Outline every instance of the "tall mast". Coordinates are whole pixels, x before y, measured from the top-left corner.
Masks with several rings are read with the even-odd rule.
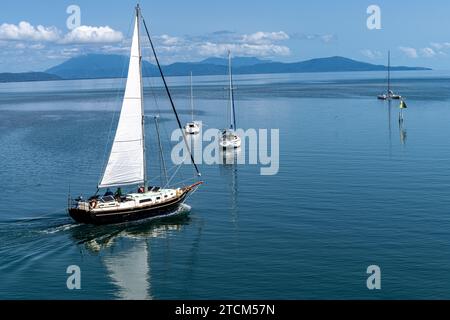
[[[388,95],[389,97],[390,89],[390,49],[388,52]]]
[[[190,99],[191,107],[192,119],[192,123],[194,120],[194,108],[193,91],[193,80],[192,78],[193,76],[191,71],[190,76]]]
[[[230,109],[231,119],[230,119],[232,123],[231,124],[231,129],[236,130],[236,125],[235,112],[234,103],[233,84],[232,72],[231,55],[231,51],[228,51],[228,55],[229,73],[229,82],[230,90],[229,88],[230,94]]]
[[[142,134],[143,156],[144,184],[145,190],[147,186],[147,171],[146,154],[145,131],[145,120],[143,96],[143,92],[142,71],[142,58],[140,42],[140,18],[141,16],[139,3],[138,5],[137,3],[136,8],[137,29],[138,41],[139,63],[139,70],[141,97],[142,122]]]

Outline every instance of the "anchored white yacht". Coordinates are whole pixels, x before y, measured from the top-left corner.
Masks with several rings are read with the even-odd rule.
[[[377,96],[378,99],[381,100],[401,99],[401,96],[396,94],[391,90],[390,75],[390,51],[388,51],[388,69],[387,88],[387,92],[383,94]]]
[[[236,127],[236,117],[235,112],[234,93],[232,71],[231,57],[231,53],[229,50],[228,54],[229,68],[229,106],[228,117],[230,121],[230,125],[228,129],[222,129],[219,138],[219,145],[222,149],[226,150],[240,148],[241,144],[241,138],[235,133]]]
[[[201,122],[197,121],[194,121],[194,107],[193,88],[192,73],[191,71],[190,78],[190,95],[191,113],[191,117],[192,117],[191,121],[186,124],[184,128],[186,133],[189,134],[194,135],[200,133],[201,126]]]

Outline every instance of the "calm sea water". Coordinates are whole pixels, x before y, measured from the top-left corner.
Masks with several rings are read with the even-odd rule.
[[[450,147],[450,72],[394,72],[393,88],[408,99],[404,125],[399,127],[397,102],[389,103],[376,100],[375,96],[384,90],[385,73],[361,73],[236,76],[237,121],[240,128],[280,128],[280,170],[276,176],[260,176],[258,165],[201,165],[205,184],[187,202],[192,208],[191,213],[174,219],[131,225],[93,227],[76,224],[66,214],[68,192],[74,195],[94,193],[117,117],[124,80],[101,80],[0,84],[0,299],[193,299],[224,298],[228,299],[271,298],[289,299],[406,298],[450,298]],[[225,77],[195,77],[196,117],[212,128],[225,127],[227,98]],[[176,125],[159,82],[147,78],[145,91],[147,115],[160,114],[166,155],[169,160],[169,135]],[[185,122],[189,119],[188,78],[169,78],[177,105]],[[158,184],[160,170],[154,130],[150,124],[147,129],[150,176]],[[373,264],[381,266],[382,290],[370,292],[366,287],[366,268]],[[81,290],[68,290],[66,269],[70,264],[81,267]],[[177,177],[178,181],[192,178],[192,167],[184,166]]]

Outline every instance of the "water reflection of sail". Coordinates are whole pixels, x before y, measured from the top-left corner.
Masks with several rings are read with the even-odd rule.
[[[404,120],[402,119],[400,120],[399,121],[399,125],[400,141],[402,145],[406,144],[407,136],[407,132],[404,126]]]
[[[171,232],[181,230],[182,226],[188,223],[189,219],[187,215],[180,215],[158,222],[141,223],[136,225],[95,227],[91,226],[82,226],[72,232],[72,236],[90,252],[98,254],[106,269],[108,277],[117,288],[115,295],[118,299],[130,299],[137,300],[152,299],[151,291],[150,244],[150,238],[164,238]]]
[[[391,116],[391,109],[392,111],[391,104],[391,100],[388,100],[388,125],[389,143],[389,155],[391,158],[392,154],[392,135]]]
[[[238,149],[232,149],[220,150],[221,161],[221,165],[230,166],[236,166],[238,162],[238,160],[241,154],[241,148],[236,148]]]
[[[406,142],[407,134],[404,124],[404,117],[403,110],[407,108],[407,106],[403,99],[402,98],[399,108],[400,108],[399,115],[399,121],[398,119],[399,125],[400,141],[403,146]]]
[[[221,175],[226,177],[229,179],[230,195],[230,210],[232,217],[233,223],[237,222],[238,207],[237,206],[238,187],[237,170],[238,167],[237,162],[237,158],[239,154],[240,150],[232,150],[228,151],[224,151],[222,155],[224,159],[223,165],[219,166],[220,167]]]
[[[151,299],[150,292],[150,265],[149,260],[150,252],[150,248],[144,239],[140,241],[136,241],[133,245],[133,249],[118,253],[112,250],[104,256],[103,261],[108,271],[108,274],[119,289],[116,295],[119,299],[130,300],[128,299],[136,300]]]

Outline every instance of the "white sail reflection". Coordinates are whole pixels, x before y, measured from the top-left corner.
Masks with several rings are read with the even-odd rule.
[[[108,271],[108,274],[118,288],[118,290],[115,295],[120,299],[127,300],[145,300],[152,299],[150,294],[151,290],[150,267],[149,259],[150,255],[150,248],[146,241],[142,240],[143,241],[137,241],[133,244],[132,249],[127,251],[118,253],[114,251],[104,256],[103,261]]]
[[[238,207],[237,203],[238,191],[238,182],[237,173],[238,169],[237,158],[240,152],[240,149],[221,150],[221,154],[223,162],[219,167],[220,169],[221,175],[225,176],[229,179],[230,199],[230,210],[232,221],[237,230],[238,214]]]
[[[151,272],[151,238],[166,238],[171,232],[180,231],[184,225],[188,223],[188,218],[187,214],[191,208],[186,205],[182,205],[180,209],[175,212],[173,217],[142,223],[100,227],[85,226],[85,230],[80,230],[74,231],[73,236],[91,253],[98,254],[103,265],[105,266],[107,275],[118,289],[114,293],[117,299],[128,300],[148,300],[153,298],[151,285],[152,281]]]

